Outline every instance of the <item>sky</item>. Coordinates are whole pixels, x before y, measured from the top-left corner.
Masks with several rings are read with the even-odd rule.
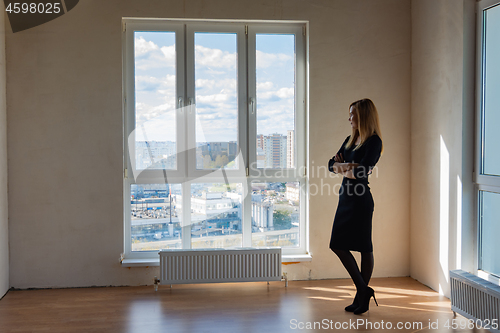
[[[237,105],[238,101],[237,90],[237,35],[233,33],[195,33],[196,142],[221,141],[237,141]],[[135,34],[135,80],[136,102],[136,140],[165,141],[175,141],[176,135],[175,117],[176,99],[176,56],[174,32],[137,32]],[[257,34],[256,39],[257,133],[266,135],[274,133],[284,134],[294,128],[294,72],[295,54],[294,36],[290,34],[274,35]]]

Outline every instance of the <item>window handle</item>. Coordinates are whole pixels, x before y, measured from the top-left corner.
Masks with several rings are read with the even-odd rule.
[[[180,112],[183,112],[182,107],[183,109],[183,99],[184,98],[180,97],[178,99],[178,109],[180,109]]]
[[[255,110],[255,99],[254,97],[250,97],[248,103],[248,107],[251,114],[254,114]]]

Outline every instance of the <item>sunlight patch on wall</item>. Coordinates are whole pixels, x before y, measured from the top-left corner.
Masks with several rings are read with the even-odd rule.
[[[449,273],[449,217],[449,178],[450,174],[449,161],[449,153],[442,136],[440,136],[440,172],[439,176],[440,180],[440,200],[439,204],[440,210],[439,241],[439,261],[444,277],[445,281],[439,281],[439,293],[444,295],[445,289],[448,289]]]

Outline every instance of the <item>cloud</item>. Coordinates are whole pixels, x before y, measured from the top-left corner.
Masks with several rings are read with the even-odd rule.
[[[160,87],[161,83],[157,78],[151,77],[146,77],[136,76],[135,85],[135,86],[136,91],[152,91],[156,90]]]
[[[199,115],[200,120],[217,120],[222,118],[220,112],[214,112],[216,113],[208,114]]]
[[[207,88],[207,90],[213,90],[214,88],[235,94],[236,93],[237,83],[237,79],[226,78],[224,79],[197,79],[195,83],[195,85],[196,89]]]
[[[217,49],[208,48],[200,45],[195,45],[195,61],[197,65],[220,68],[236,68],[237,55],[235,51],[235,53],[231,53]]]
[[[176,141],[176,127],[174,119],[171,114],[166,113],[152,118],[151,120],[138,123],[136,126],[136,140],[139,141],[147,140],[156,141]]]
[[[136,103],[136,127],[146,123],[150,122],[149,127],[153,123],[161,119],[168,119],[171,121],[175,121],[175,102],[171,101],[163,104],[156,105],[152,105],[144,103]]]
[[[232,80],[226,80],[226,87],[224,87],[217,93],[202,95],[198,94],[196,107],[197,113],[197,131],[203,132],[204,140],[201,136],[199,140],[216,141],[228,141],[237,139],[238,117],[238,109],[236,91],[231,88]],[[211,91],[222,87],[212,87]]]
[[[293,57],[288,55],[279,53],[279,54],[261,52],[261,51],[257,50],[256,53],[256,64],[257,68],[268,68],[268,67],[281,65],[283,62],[287,62],[288,61],[293,60]]]
[[[165,58],[165,59],[167,62],[175,64],[176,60],[176,54],[175,45],[170,45],[172,46],[165,46],[161,47],[161,51]]]
[[[283,99],[285,98],[289,98],[294,97],[295,92],[294,88],[280,88],[276,93],[277,96]]]
[[[199,115],[212,114],[215,112],[222,114],[227,115],[228,118],[233,118],[237,117],[237,110],[238,106],[237,103],[238,99],[235,93],[227,92],[224,89],[219,93],[203,95],[198,95],[196,99],[196,110]]]
[[[215,85],[217,81],[208,79],[196,79],[195,84],[196,89],[207,88],[211,88]]]
[[[202,96],[197,96],[196,101],[198,103],[204,103],[211,104],[215,102],[224,102],[228,100],[229,98],[228,94],[221,93],[219,94],[208,95]]]
[[[266,91],[262,92],[258,91],[257,97],[259,101],[263,100],[274,101],[278,101],[284,99],[293,99],[295,93],[294,88],[289,88],[283,87],[285,88],[281,88],[276,91]]]
[[[162,77],[158,77],[143,75],[137,75],[135,79],[135,87],[136,91],[141,92],[153,92],[170,98],[175,95],[176,85],[176,79],[175,75],[167,75]],[[137,99],[139,100],[144,97],[138,96]],[[150,98],[151,96],[147,97]]]
[[[272,89],[274,86],[273,82],[269,81],[267,81],[265,82],[257,83],[256,87],[257,91],[264,91]]]
[[[257,128],[258,134],[268,135],[272,133],[280,133],[286,135],[287,130],[292,130],[294,127],[294,103],[293,99],[285,99],[287,100],[282,100],[278,103],[268,102],[258,104],[257,121]]]
[[[152,41],[146,41],[141,35],[139,38],[135,38],[135,63],[136,69],[143,70],[153,69],[158,68],[164,68],[168,67],[175,68],[176,62],[176,54],[175,45],[166,46],[160,47]]]
[[[196,107],[199,115],[203,115],[214,114],[215,110],[222,114],[228,114],[230,118],[234,118],[236,113],[238,97],[237,94],[237,83],[236,79],[227,78],[219,80],[209,79],[196,79]]]
[[[150,52],[156,50],[160,49],[159,48],[155,43],[151,41],[146,41],[142,36],[138,38],[135,38],[135,44],[134,42],[135,48],[135,55],[136,57],[140,57],[145,55]]]

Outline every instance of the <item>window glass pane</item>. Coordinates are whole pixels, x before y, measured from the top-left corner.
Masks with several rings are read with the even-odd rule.
[[[483,174],[494,175],[500,176],[500,156],[499,152],[500,132],[498,129],[500,125],[500,111],[499,113],[500,100],[500,5],[489,9],[485,13],[485,53],[484,57],[485,61],[484,68],[484,117],[483,121],[484,139]]]
[[[215,169],[223,167],[229,169],[237,168],[235,157],[238,151],[238,121],[237,68],[237,33],[195,33],[195,80],[196,102],[196,169]]]
[[[191,185],[191,236],[192,248],[229,248],[242,246],[242,214],[243,188],[241,183],[200,183]]]
[[[299,246],[300,196],[300,182],[294,182],[282,183],[278,182],[272,183],[252,183],[252,246],[260,247],[275,246],[290,247]]]
[[[500,244],[498,241],[498,235],[500,235],[500,222],[499,218],[500,214],[500,194],[496,193],[481,191],[480,210],[481,214],[480,219],[480,235],[481,269],[490,273],[500,276],[500,256],[497,254],[500,253]]]
[[[257,168],[296,168],[295,119],[295,36],[291,34],[256,34],[256,88],[257,110],[257,157]]]
[[[133,134],[135,138],[135,169],[176,169],[176,65],[175,32],[145,32],[135,31],[134,35],[135,59],[135,130]]]
[[[181,240],[182,235],[180,202],[181,198],[181,184],[133,184],[131,187],[131,235],[132,251],[148,251],[182,247]]]

